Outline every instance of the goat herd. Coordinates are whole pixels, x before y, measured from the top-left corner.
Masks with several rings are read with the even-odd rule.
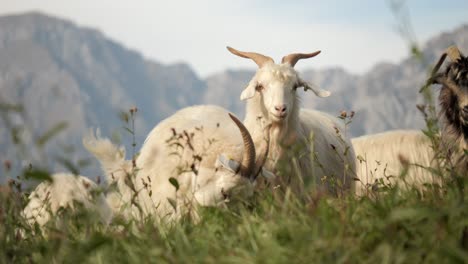
[[[217,206],[249,197],[257,189],[271,187],[277,189],[287,188],[299,196],[306,194],[313,187],[334,196],[350,194],[365,195],[377,187],[376,181],[401,184],[399,177],[386,177],[399,175],[403,167],[408,168],[405,184],[420,186],[424,183],[439,183],[440,179],[427,167],[436,166],[439,149],[445,150],[447,161],[458,175],[466,176],[468,168],[468,58],[463,56],[456,47],[451,47],[441,56],[428,82],[442,85],[439,98],[440,104],[439,120],[441,127],[439,148],[434,148],[432,141],[420,131],[393,131],[351,139],[346,136],[346,113],[340,119],[318,111],[300,108],[297,89],[309,90],[319,97],[328,97],[331,93],[318,88],[301,79],[294,67],[299,60],[317,56],[321,51],[306,54],[296,53],[283,57],[280,64],[276,64],[271,57],[252,52],[244,52],[228,47],[229,51],[237,56],[250,59],[258,65],[258,70],[247,86],[240,94],[240,99],[246,101],[246,115],[243,123],[222,107],[207,105],[195,106],[182,109],[158,124],[147,137],[137,157],[131,160],[125,160],[125,149],[115,145],[108,139],[93,135],[83,138],[84,147],[97,158],[101,165],[108,184],[113,185],[104,193],[96,192],[98,185],[85,177],[66,174],[53,174],[53,182],[43,182],[30,194],[30,200],[23,213],[30,223],[44,224],[62,207],[72,207],[75,202],[82,203],[86,208],[96,210],[104,223],[109,223],[115,215],[136,219],[152,216],[160,220],[173,222],[189,214],[194,219],[199,218],[196,208],[200,206]],[[451,59],[442,73],[438,72],[447,56]]]

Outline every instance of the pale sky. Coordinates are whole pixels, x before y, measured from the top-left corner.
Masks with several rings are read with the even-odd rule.
[[[284,55],[294,52],[312,52],[316,50],[323,50],[321,54],[313,59],[298,63],[298,69],[340,66],[353,73],[362,73],[369,70],[372,66],[381,61],[397,62],[408,55],[407,43],[401,38],[396,29],[397,23],[386,0],[299,0],[295,1],[273,0],[238,0],[234,1],[214,0],[68,0],[1,0],[0,15],[32,11],[39,11],[71,20],[81,26],[96,28],[112,39],[143,54],[147,58],[164,63],[186,62],[202,77],[231,68],[255,68],[253,63],[230,54],[225,50],[227,45],[242,50],[259,52],[272,57],[277,61]],[[420,43],[442,31],[452,30],[464,23],[468,23],[468,0],[408,0],[407,3],[415,33]]]

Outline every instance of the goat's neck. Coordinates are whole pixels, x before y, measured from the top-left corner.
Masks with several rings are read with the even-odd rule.
[[[284,149],[298,141],[298,130],[300,126],[299,117],[299,109],[298,105],[300,101],[296,98],[295,106],[289,114],[288,118],[285,122],[277,123],[272,123],[270,135],[270,144],[269,157],[275,159],[282,157],[284,152]],[[264,141],[265,136],[264,133],[264,129],[270,122],[267,111],[262,106],[261,97],[257,95],[247,102],[246,111],[246,117],[244,121],[244,124],[251,134],[253,140],[256,147],[261,146]]]
[[[459,131],[461,130],[450,125],[446,125],[442,130],[443,140],[444,144],[445,144],[452,149],[454,148],[460,150],[458,151],[463,151],[464,149],[468,149],[468,137],[467,133],[464,133],[467,131]]]
[[[460,119],[460,110],[456,106],[456,97],[448,88],[444,87],[440,90],[439,99],[440,103],[439,120],[441,121],[443,136],[448,139],[462,148],[467,148],[468,138],[468,128]]]
[[[441,109],[441,111],[439,114],[439,118],[442,124],[442,135],[444,135],[446,140],[453,142],[450,144],[455,144],[462,149],[468,149],[468,128],[459,122],[458,117],[454,118],[447,114],[446,109]]]
[[[464,151],[468,149],[468,129],[467,127],[456,124],[447,118],[444,111],[441,111],[440,116],[442,123],[442,143],[447,152],[448,157],[456,168],[460,173],[465,173],[468,169],[468,156],[465,155]]]

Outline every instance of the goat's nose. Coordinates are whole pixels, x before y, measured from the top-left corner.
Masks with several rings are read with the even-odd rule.
[[[285,104],[281,105],[275,106],[275,110],[279,112],[280,113],[285,113],[287,108]]]
[[[468,105],[464,106],[463,110],[464,114],[468,114]]]

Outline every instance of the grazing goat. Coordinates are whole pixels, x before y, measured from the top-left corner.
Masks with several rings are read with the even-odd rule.
[[[300,109],[299,98],[296,90],[302,86],[305,91],[310,90],[320,97],[328,97],[331,93],[315,87],[301,79],[294,67],[298,60],[317,56],[320,51],[308,54],[291,54],[283,57],[281,64],[275,64],[272,58],[253,52],[243,52],[227,47],[230,52],[240,57],[252,59],[259,67],[255,75],[241,94],[240,99],[247,101],[244,123],[251,134],[256,146],[263,141],[263,127],[267,124],[271,124],[271,138],[266,168],[281,177],[276,178],[279,185],[292,188],[295,193],[302,194],[306,190],[302,189],[315,183],[322,187],[323,182],[328,191],[335,194],[341,193],[341,190],[350,190],[354,187],[353,179],[355,175],[355,156],[350,142],[344,133],[344,129],[338,119],[318,111]]]
[[[22,213],[30,224],[36,223],[40,226],[44,226],[50,219],[58,213],[61,208],[67,208],[74,209],[75,203],[82,204],[87,209],[99,215],[102,222],[107,224],[111,221],[113,214],[111,209],[102,193],[99,193],[97,186],[93,181],[83,176],[76,176],[72,174],[60,173],[51,175],[51,181],[45,181],[39,184],[29,196],[29,201]]]
[[[156,215],[160,220],[176,220],[185,215],[197,217],[196,211],[192,210],[197,206],[214,206],[222,204],[231,199],[247,197],[252,194],[256,176],[262,171],[262,166],[268,151],[268,132],[264,136],[265,144],[261,147],[262,151],[255,163],[256,151],[250,135],[247,130],[239,120],[229,113],[224,109],[216,106],[195,106],[180,110],[173,115],[159,123],[148,135],[135,162],[134,178],[129,185],[126,181],[131,174],[132,168],[131,162],[124,159],[125,155],[123,149],[119,149],[111,144],[108,140],[89,138],[83,141],[86,148],[97,157],[109,182],[116,181],[121,196],[118,202],[116,192],[110,202],[115,209],[126,204],[131,206],[131,215],[138,216]],[[138,193],[134,203],[132,201],[135,191]],[[134,206],[139,203],[140,210]]]
[[[430,83],[442,85],[439,96],[440,107],[439,118],[441,125],[441,138],[442,148],[446,154],[446,157],[459,175],[464,176],[468,176],[468,57],[463,56],[457,47],[451,46],[441,56],[433,71],[432,75],[429,81]],[[437,73],[447,56],[452,60],[446,67],[444,73]]]

